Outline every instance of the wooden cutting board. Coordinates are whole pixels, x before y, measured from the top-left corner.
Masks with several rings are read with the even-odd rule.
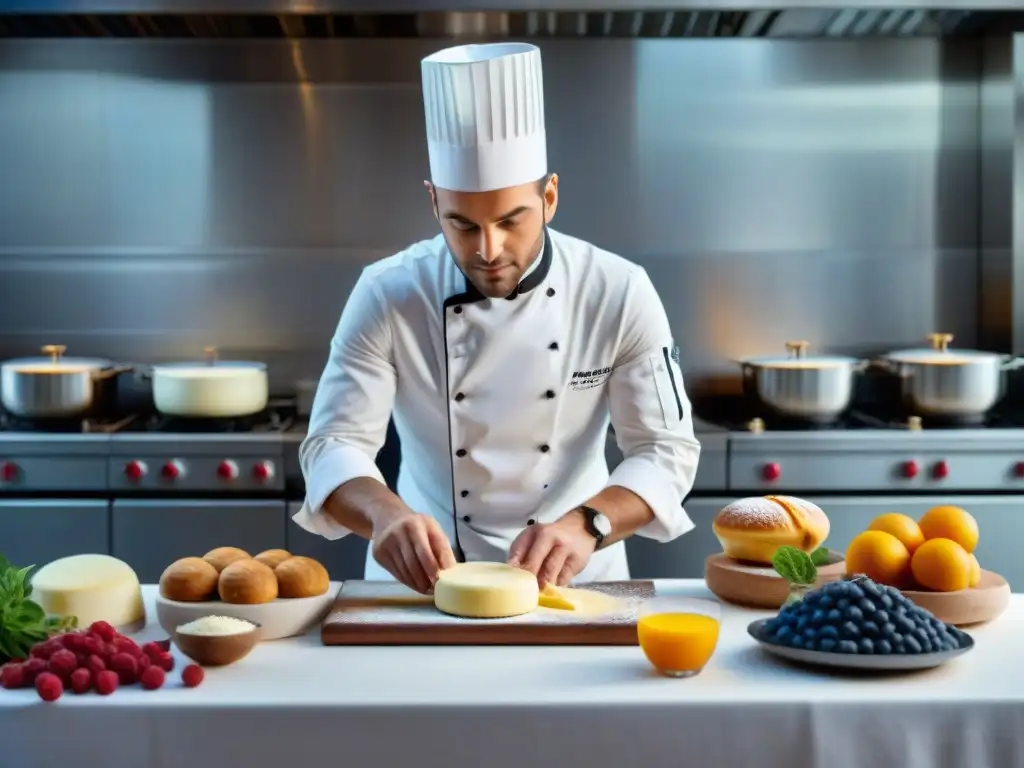
[[[333,607],[322,623],[321,637],[323,645],[637,645],[637,607],[656,593],[651,581],[593,582],[581,588],[614,598],[601,600],[601,612],[569,611],[541,608],[527,615],[501,619],[465,619],[444,614],[434,607],[432,597],[421,595],[395,582],[351,580],[342,584]]]

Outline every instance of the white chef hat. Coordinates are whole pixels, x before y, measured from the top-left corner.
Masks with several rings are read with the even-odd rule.
[[[547,158],[541,56],[538,47],[523,43],[465,45],[444,49],[423,59],[421,66],[431,178],[435,186],[453,191],[476,192],[506,188],[542,179],[547,173]]]

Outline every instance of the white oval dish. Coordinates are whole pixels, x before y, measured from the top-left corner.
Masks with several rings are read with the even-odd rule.
[[[158,594],[155,602],[158,623],[172,637],[177,627],[204,616],[216,615],[232,617],[262,625],[259,640],[263,642],[304,634],[320,624],[333,604],[337,590],[333,584],[326,594],[308,598],[276,599],[268,603],[251,605],[228,603],[221,601],[184,602],[172,601]]]

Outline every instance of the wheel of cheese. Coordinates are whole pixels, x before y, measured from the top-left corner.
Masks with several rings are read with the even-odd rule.
[[[98,554],[82,554],[58,559],[42,567],[31,578],[32,598],[47,614],[61,617],[76,616],[80,627],[86,627],[96,621],[105,621],[117,628],[132,628],[145,621],[145,611],[138,576],[128,564],[114,557]]]
[[[502,618],[525,614],[537,609],[539,602],[539,589],[536,576],[525,570],[501,563],[489,563],[478,562],[458,564],[441,572],[434,586],[434,602],[438,610],[451,615],[467,618]]]

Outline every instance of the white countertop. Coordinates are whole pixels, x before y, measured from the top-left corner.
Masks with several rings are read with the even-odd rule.
[[[722,765],[742,766],[756,755],[759,767],[819,765],[808,757],[818,749],[846,751],[841,760],[829,758],[828,767],[890,765],[939,768],[957,755],[954,736],[963,728],[971,747],[970,768],[1024,766],[1024,752],[981,755],[976,750],[1013,747],[1024,710],[1024,668],[1016,666],[1016,656],[1024,646],[1024,596],[1014,595],[1007,613],[989,625],[969,630],[977,644],[972,652],[940,669],[894,677],[843,678],[791,667],[764,655],[745,631],[748,622],[771,614],[723,606],[723,625],[717,653],[699,676],[681,681],[654,674],[638,647],[323,647],[316,634],[262,644],[235,666],[208,670],[202,687],[180,688],[181,655],[165,689],[151,693],[132,686],[107,697],[65,695],[55,704],[40,703],[34,691],[0,691],[0,766],[32,768],[75,758],[77,767],[220,765],[253,767],[329,757],[338,747],[341,764],[443,766],[559,765],[571,759],[592,768],[633,759],[647,767],[691,765],[677,760],[681,748]],[[710,598],[701,581],[656,581],[658,593]],[[159,627],[148,626],[140,640],[164,636]],[[879,753],[890,730],[892,752]],[[153,587],[146,587],[151,622]],[[122,750],[114,760],[103,748]],[[934,739],[934,751],[919,739]]]

